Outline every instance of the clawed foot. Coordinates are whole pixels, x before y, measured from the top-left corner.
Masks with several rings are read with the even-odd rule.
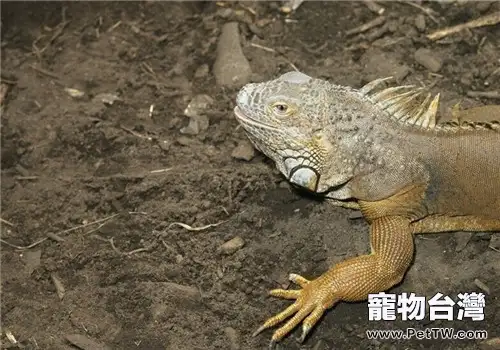
[[[308,333],[321,317],[325,311],[338,301],[333,294],[333,292],[325,279],[320,278],[310,281],[296,274],[290,274],[289,279],[300,286],[302,290],[293,290],[275,289],[270,291],[270,295],[286,299],[293,299],[296,301],[282,312],[268,319],[252,336],[255,336],[264,330],[274,326],[293,315],[286,323],[274,332],[270,345],[271,348],[294,328],[302,322],[302,334],[297,341],[303,342]]]

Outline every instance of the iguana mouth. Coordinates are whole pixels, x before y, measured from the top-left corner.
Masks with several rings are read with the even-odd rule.
[[[242,122],[243,125],[248,124],[246,125],[251,125],[259,127],[266,128],[272,130],[278,131],[280,130],[276,127],[262,122],[254,119],[244,114],[242,110],[238,105],[234,109],[234,113],[238,120]]]

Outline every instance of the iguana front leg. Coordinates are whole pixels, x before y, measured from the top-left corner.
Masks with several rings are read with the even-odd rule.
[[[283,321],[293,315],[283,326],[275,331],[272,337],[271,345],[280,340],[302,321],[302,335],[299,339],[302,341],[324,312],[339,301],[358,301],[365,300],[369,294],[384,291],[401,281],[412,259],[414,250],[413,236],[410,227],[410,220],[401,216],[386,216],[372,220],[370,230],[371,254],[349,259],[336,265],[318,278],[310,281],[292,273],[289,278],[303,288],[299,290],[289,290],[277,289],[270,291],[271,295],[288,299],[295,299],[295,302],[282,312],[270,318],[256,331],[254,335]]]

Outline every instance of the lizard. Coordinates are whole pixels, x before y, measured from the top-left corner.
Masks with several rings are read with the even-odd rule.
[[[237,94],[234,114],[252,144],[265,155],[273,160],[279,171],[294,185],[324,196],[335,205],[360,210],[369,225],[371,253],[346,259],[313,280],[291,272],[289,279],[301,289],[272,289],[269,295],[295,301],[284,310],[266,321],[254,334],[281,324],[274,332],[270,343],[271,347],[302,323],[301,343],[326,310],[341,302],[365,301],[369,294],[385,291],[401,282],[414,256],[414,234],[459,231],[500,231],[500,106],[476,107],[469,113],[455,110],[453,121],[436,123],[440,94],[421,96],[425,89],[409,85],[386,87],[389,78],[376,79],[358,89],[334,84],[328,81],[311,77],[294,70],[267,82],[245,84]],[[483,111],[493,117],[493,121],[469,121],[458,116],[480,116]]]

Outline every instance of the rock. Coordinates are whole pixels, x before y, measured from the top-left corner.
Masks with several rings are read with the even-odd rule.
[[[399,84],[407,77],[410,72],[410,68],[408,66],[404,65],[399,65],[394,68],[392,76],[394,77],[395,81]]]
[[[422,14],[420,14],[416,16],[415,21],[415,26],[420,32],[424,32],[426,28],[426,23],[425,16]]]
[[[184,115],[188,117],[193,118],[203,115],[213,102],[213,99],[209,96],[204,94],[200,94],[195,96],[188,105],[184,111]]]
[[[198,79],[203,78],[207,76],[209,72],[209,66],[206,64],[201,64],[197,69],[194,74],[194,77]]]
[[[439,71],[442,67],[443,63],[442,59],[430,50],[429,49],[421,48],[416,51],[414,55],[415,60],[420,64],[429,70],[435,73]]]
[[[500,251],[500,233],[494,233],[496,234],[492,234],[489,245],[490,248],[494,250]]]
[[[238,23],[236,22],[229,22],[224,25],[221,31],[217,48],[217,52],[215,62],[213,67],[213,71],[218,85],[233,88],[239,88],[249,82],[252,72],[248,61],[243,53],[240,45]]]
[[[492,338],[484,341],[480,343],[479,348],[482,350],[500,350],[500,337],[495,337],[497,338]]]
[[[470,240],[473,234],[472,232],[466,232],[458,231],[460,232],[455,232],[454,235],[456,242],[457,242],[455,250],[457,252],[462,251],[466,246]]]
[[[180,132],[184,134],[195,135],[208,129],[209,125],[209,118],[205,115],[206,111],[213,102],[213,99],[207,95],[202,94],[194,97],[188,105],[184,111],[184,115],[190,118],[188,126],[180,129]]]
[[[66,340],[78,348],[84,350],[110,350],[110,348],[86,336],[79,334],[69,334],[65,336]]]
[[[199,290],[195,287],[183,285],[171,282],[164,282],[160,284],[166,294],[167,294],[180,299],[197,301],[201,300],[201,294]]]
[[[252,160],[255,156],[256,152],[255,153],[255,149],[251,143],[247,140],[244,140],[239,142],[232,152],[231,156],[236,159],[238,159],[248,161]]]
[[[188,125],[187,126],[180,129],[180,132],[184,134],[192,135],[196,135],[203,131],[207,130],[209,125],[209,121],[207,117],[205,116],[200,116],[196,118],[191,118]]]
[[[243,239],[241,237],[237,236],[232,239],[228,241],[221,245],[220,249],[223,254],[229,255],[234,253],[238,250],[242,248],[245,244]]]
[[[41,250],[39,249],[37,250],[28,250],[24,252],[23,256],[23,260],[25,264],[25,271],[27,276],[30,276],[35,269],[40,265],[41,255]]]

